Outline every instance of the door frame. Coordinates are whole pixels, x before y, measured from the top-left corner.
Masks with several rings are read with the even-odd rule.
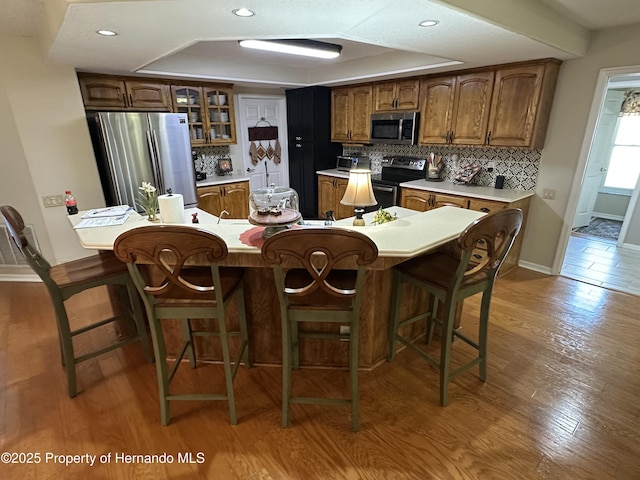
[[[587,163],[597,123],[607,90],[610,78],[625,75],[636,74],[640,73],[640,65],[631,66],[603,68],[599,72],[586,128],[570,193],[561,233],[552,268],[552,274],[556,275],[560,274],[564,260],[573,224],[582,187],[582,182],[586,171]],[[637,197],[630,200],[627,212],[634,208]]]
[[[238,145],[240,151],[242,163],[242,171],[243,175],[247,176],[245,160],[249,157],[249,145],[243,141],[243,133],[249,127],[254,125],[247,125],[244,117],[241,113],[243,100],[275,100],[279,109],[282,114],[281,123],[279,126],[279,135],[281,146],[281,164],[283,177],[289,186],[289,169],[288,146],[288,130],[286,112],[286,95],[250,93],[240,93],[236,95],[235,109],[236,117],[238,120]]]

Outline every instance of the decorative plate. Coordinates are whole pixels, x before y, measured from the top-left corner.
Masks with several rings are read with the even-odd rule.
[[[231,159],[220,159],[217,164],[216,170],[216,174],[219,175],[225,175],[231,173],[233,169]]]

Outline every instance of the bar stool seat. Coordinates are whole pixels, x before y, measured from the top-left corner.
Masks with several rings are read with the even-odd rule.
[[[359,430],[358,373],[359,318],[366,272],[365,267],[376,260],[378,253],[375,243],[361,233],[333,228],[305,228],[280,232],[267,239],[262,247],[262,257],[273,266],[281,313],[283,362],[282,427],[290,426],[290,403],[350,406],[353,432]],[[292,395],[292,370],[299,367],[299,345],[301,339],[337,339],[349,342],[350,397],[346,398],[305,397]],[[336,326],[332,332],[309,326],[310,323],[330,323]],[[349,326],[349,333],[339,333],[337,326]],[[297,325],[306,323],[308,328],[301,332]]]
[[[392,361],[396,354],[396,341],[400,342],[438,368],[440,376],[440,404],[445,407],[448,403],[448,384],[452,378],[479,363],[481,381],[486,381],[487,351],[487,339],[490,304],[495,278],[521,227],[523,212],[519,209],[503,209],[487,215],[473,222],[461,233],[456,241],[432,253],[406,261],[394,267],[393,291],[389,335],[388,362]],[[454,322],[459,303],[476,293],[482,293],[482,297],[477,341],[454,328]],[[431,341],[436,323],[441,326],[440,358],[436,359],[399,334],[401,327],[426,319],[426,343]],[[401,321],[402,294],[404,284],[411,284],[427,290],[430,295],[427,311]],[[477,356],[452,372],[450,367],[453,338],[459,338],[477,351]],[[440,319],[438,317],[438,303],[443,305]]]
[[[92,358],[134,342],[141,342],[145,357],[149,363],[153,362],[143,314],[135,287],[127,269],[111,252],[100,252],[100,254],[52,266],[46,260],[34,246],[30,244],[24,233],[25,224],[22,217],[14,207],[5,204],[0,210],[11,237],[31,268],[37,273],[47,288],[55,311],[62,362],[66,370],[69,396],[74,398],[77,394],[77,384],[76,365]],[[101,286],[122,286],[124,303],[128,304],[128,310],[114,316],[90,323],[80,328],[72,329],[68,317],[65,301],[78,293]],[[79,355],[74,350],[73,338],[77,336],[121,319],[131,324],[135,333],[128,337],[111,343],[101,348]]]
[[[227,255],[228,251],[224,240],[212,233],[194,227],[173,225],[159,225],[135,228],[122,234],[114,242],[114,253],[121,261],[126,263],[138,291],[143,299],[150,324],[156,363],[162,425],[167,425],[171,421],[170,402],[181,400],[223,400],[228,402],[230,423],[235,425],[237,420],[233,382],[241,362],[247,367],[251,367],[243,290],[243,270],[239,268],[223,268],[218,265]],[[183,359],[188,356],[191,367],[195,369],[197,362],[194,337],[219,337],[221,346],[226,393],[176,393],[170,390],[172,381]],[[171,369],[167,364],[167,350],[162,322],[171,319],[179,319],[183,337],[182,347]],[[226,309],[235,298],[238,311],[238,329],[230,330],[227,324]],[[202,327],[195,329],[191,323],[196,319],[217,319],[217,331]],[[236,358],[231,362],[228,336],[240,337]],[[147,268],[140,268],[145,263]]]

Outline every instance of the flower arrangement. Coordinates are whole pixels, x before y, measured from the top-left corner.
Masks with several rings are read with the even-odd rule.
[[[155,186],[148,182],[142,182],[142,186],[139,189],[139,200],[137,201],[137,205],[144,210],[147,215],[147,219],[150,221],[157,221],[158,207],[158,200],[156,188]]]
[[[374,213],[374,219],[372,223],[374,225],[378,225],[396,220],[397,220],[397,212],[392,215],[381,207]]]

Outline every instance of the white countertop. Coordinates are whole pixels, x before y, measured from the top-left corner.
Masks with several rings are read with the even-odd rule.
[[[230,175],[219,176],[217,175],[208,175],[206,179],[196,182],[196,187],[200,187],[220,185],[225,184],[238,182],[249,181],[249,177],[245,176],[242,172],[236,173],[235,171]]]
[[[385,210],[397,214],[398,220],[380,225],[371,225],[374,212],[363,215],[367,226],[355,228],[352,224],[353,218],[335,221],[333,226],[361,232],[370,237],[376,243],[381,257],[414,257],[456,238],[468,224],[486,214],[481,212],[447,206],[425,212],[419,212],[399,207],[391,207]],[[234,219],[223,219],[219,221],[217,217],[196,208],[185,209],[185,224],[217,234],[224,239],[230,253],[260,253],[260,249],[240,242],[240,235],[246,231],[255,227],[246,220]],[[111,250],[116,239],[121,233],[137,227],[156,225],[135,212],[131,212],[129,217],[123,225],[116,226],[75,229],[76,233],[83,247],[88,249]],[[84,212],[67,217],[72,225],[78,224]],[[191,224],[191,215],[197,211],[200,224]],[[324,226],[322,221],[304,222],[309,226]]]
[[[332,169],[330,169],[318,171],[317,170],[316,174],[321,175],[333,176],[336,177],[348,179],[349,177],[349,172],[347,171],[339,170],[336,168]]]
[[[426,190],[438,193],[451,194],[489,200],[505,202],[514,202],[534,195],[533,191],[518,190],[510,189],[497,189],[493,187],[457,184],[448,181],[438,182],[429,181],[422,179],[401,183],[399,187],[406,188],[411,188],[421,190]]]

